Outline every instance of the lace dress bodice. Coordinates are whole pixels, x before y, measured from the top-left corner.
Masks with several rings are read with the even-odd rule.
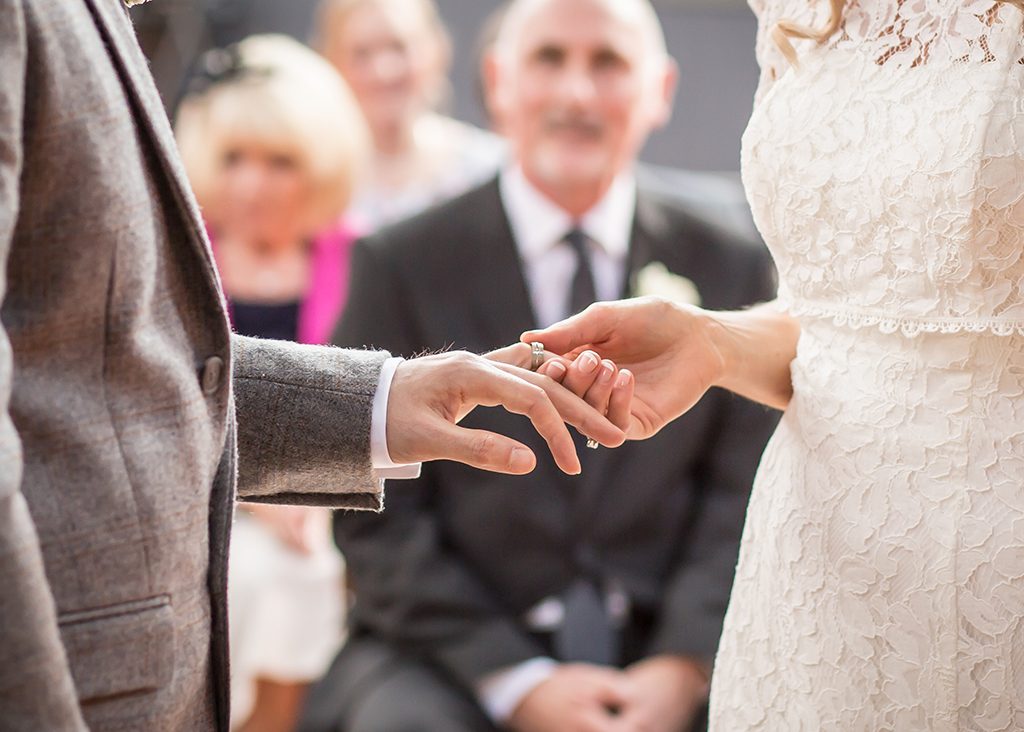
[[[1024,725],[1024,171],[1024,11],[992,0],[850,0],[839,32],[825,45],[797,41],[798,65],[792,67],[775,45],[771,30],[781,18],[820,28],[827,24],[828,0],[770,0],[760,7],[759,55],[765,73],[743,145],[744,180],[757,224],[776,260],[780,275],[780,303],[800,320],[801,334],[791,369],[793,397],[762,460],[749,504],[737,571],[712,682],[709,729],[713,732],[791,731],[796,732],[1020,732]]]
[[[829,3],[825,0],[753,0],[760,22],[758,57],[763,69],[755,109],[743,141],[744,180],[756,222],[780,268],[780,303],[797,315],[828,316],[843,324],[880,326],[883,331],[1024,333],[1024,14],[1016,7],[989,0],[850,0],[841,29],[828,44],[795,41],[800,61],[795,68],[783,57],[770,32],[782,18],[820,29],[828,23]]]

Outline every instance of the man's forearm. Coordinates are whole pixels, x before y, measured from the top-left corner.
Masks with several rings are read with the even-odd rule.
[[[242,499],[275,502],[295,502],[357,508],[380,508],[381,485],[379,477],[374,474],[370,451],[372,408],[387,353],[304,345],[232,336],[234,395],[238,429],[239,474],[238,489]]]

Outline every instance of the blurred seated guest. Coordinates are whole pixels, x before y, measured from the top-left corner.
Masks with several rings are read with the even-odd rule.
[[[374,153],[366,180],[357,190],[352,210],[360,222],[372,229],[415,213],[433,203],[449,198],[494,175],[504,155],[504,145],[497,136],[437,113],[447,94],[451,51],[449,39],[433,0],[323,0],[318,17],[317,44],[321,52],[345,76],[363,111],[372,134]],[[344,135],[343,123],[336,127]]]
[[[419,480],[391,487],[384,515],[335,515],[335,532],[357,589],[349,640],[323,681],[311,692],[300,728],[303,732],[492,732],[499,728],[525,732],[678,732],[700,728],[710,669],[729,596],[749,492],[759,458],[777,419],[764,408],[718,391],[652,439],[610,451],[581,450],[582,475],[566,478],[544,463],[529,477],[490,476],[453,464],[425,465]],[[372,344],[406,355],[450,345],[484,351],[508,341],[536,323],[553,323],[598,301],[639,294],[658,295],[714,309],[738,308],[774,297],[771,268],[765,247],[649,184],[634,163],[649,133],[669,118],[676,74],[657,17],[647,0],[517,0],[506,16],[486,66],[487,101],[510,143],[512,158],[496,179],[357,243],[353,256],[353,286],[335,341],[340,344]],[[466,426],[502,430],[537,447],[521,418],[483,409],[467,418]],[[612,389],[615,368],[591,352],[576,359],[598,377],[598,392]]]
[[[340,76],[314,52],[283,36],[253,36],[228,49],[208,52],[177,119],[177,134],[188,173],[205,216],[235,331],[244,335],[323,344],[341,310],[347,288],[348,258],[354,232],[339,219],[348,205],[367,134],[358,107]],[[330,543],[326,510],[304,507],[241,504],[231,545],[229,572],[233,728],[243,730],[291,730],[307,684],[321,675],[340,644],[343,611],[340,555]]]

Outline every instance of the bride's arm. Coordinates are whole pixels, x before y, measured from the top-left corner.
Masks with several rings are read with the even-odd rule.
[[[795,356],[801,328],[796,320],[783,312],[773,303],[767,303],[745,311],[716,313],[707,311],[708,325],[714,343],[722,356],[723,366],[721,374],[715,385],[729,390],[753,400],[781,410],[786,408],[792,395],[790,365]]]

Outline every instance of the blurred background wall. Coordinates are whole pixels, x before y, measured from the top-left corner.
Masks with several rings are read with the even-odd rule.
[[[756,20],[744,0],[654,0],[666,32],[670,52],[680,65],[680,83],[673,120],[668,128],[652,137],[643,156],[644,160],[662,165],[696,170],[733,171],[739,169],[739,140],[750,113],[757,77],[754,49]],[[476,30],[499,3],[494,0],[437,0],[451,29],[456,48],[456,63],[452,73],[456,100],[455,115],[467,120],[482,124],[483,116],[474,93],[476,65],[472,57]]]
[[[681,71],[675,114],[669,127],[652,137],[642,158],[660,165],[703,171],[736,171],[739,166],[739,141],[750,111],[757,75],[754,53],[755,20],[744,0],[654,0],[667,33],[670,51],[677,60]],[[166,103],[172,108],[180,94],[185,67],[206,47],[227,45],[255,32],[283,32],[305,41],[309,38],[316,0],[157,0],[132,10],[132,15]],[[484,118],[477,91],[476,40],[486,17],[500,4],[500,0],[436,0],[450,29],[455,49],[453,70],[453,115],[483,126]]]

